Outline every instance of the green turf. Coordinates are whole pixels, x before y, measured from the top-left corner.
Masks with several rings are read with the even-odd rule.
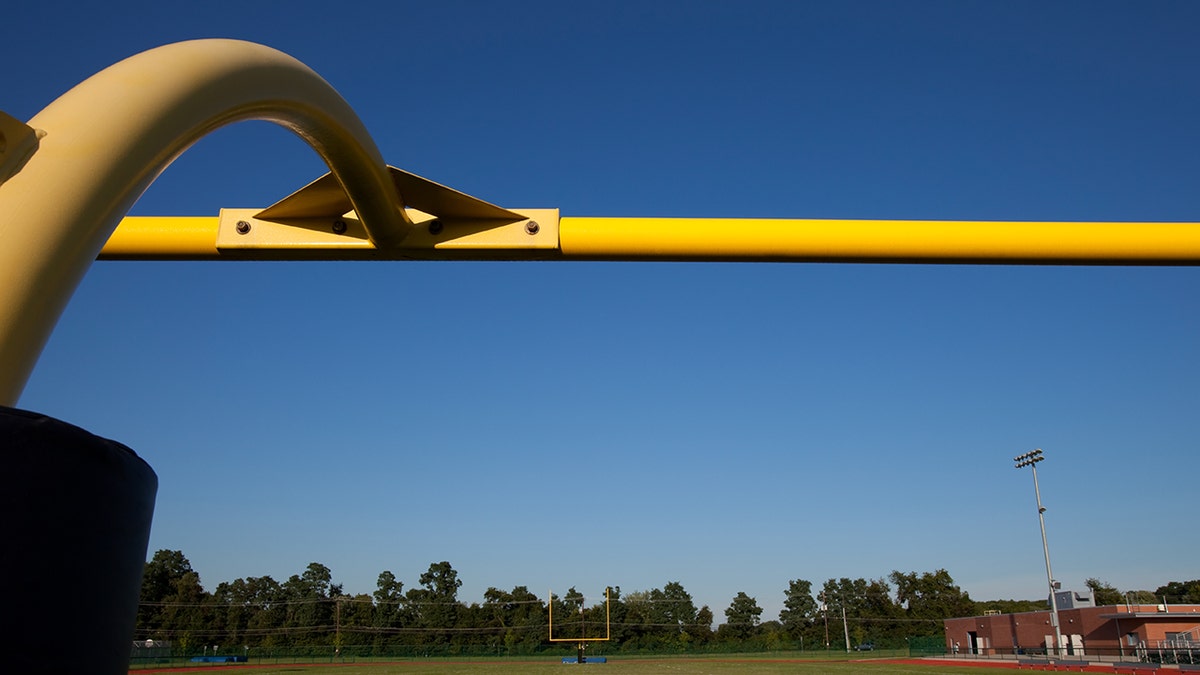
[[[580,672],[598,675],[776,675],[800,673],[814,674],[829,673],[839,675],[895,673],[905,675],[984,675],[988,673],[1012,673],[1010,669],[863,661],[857,662],[840,661],[836,662],[807,660],[783,662],[752,658],[738,659],[702,658],[614,659],[607,663],[580,665],[551,662],[490,661],[456,662],[450,660],[416,661],[388,664],[282,665],[263,668],[235,668],[219,671],[223,673],[242,671],[249,675],[522,675],[572,675]],[[203,672],[207,668],[196,668],[193,672]]]

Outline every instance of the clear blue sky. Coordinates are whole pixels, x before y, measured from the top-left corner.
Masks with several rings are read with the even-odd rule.
[[[1046,585],[1030,473],[1013,469],[1012,457],[1038,446],[1047,452],[1040,473],[1055,573],[1070,588],[1094,575],[1127,590],[1196,577],[1195,492],[1200,431],[1200,270],[1182,268],[570,263],[101,263],[95,264],[64,315],[20,403],[130,445],[158,471],[160,488],[150,549],[183,549],[209,589],[237,577],[299,574],[311,560],[327,564],[349,592],[372,592],[378,572],[390,569],[411,588],[432,561],[449,560],[461,574],[463,601],[480,601],[487,586],[644,590],[676,580],[718,615],[743,590],[776,618],[790,578],[870,577],[945,567],[975,599],[1042,597]],[[564,215],[1070,220],[1200,220],[1199,4],[1187,2],[604,2],[289,2],[21,3],[5,9],[2,109],[24,120],[90,73],[152,46],[197,37],[236,37],[292,53],[327,78],[359,112],[389,162],[507,207],[559,207]],[[223,130],[192,148],[153,185],[133,214],[216,215],[218,208],[266,206],[324,172],[314,153],[284,131],[257,122]]]

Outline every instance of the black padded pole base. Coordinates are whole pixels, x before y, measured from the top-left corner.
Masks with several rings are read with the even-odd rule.
[[[0,619],[0,669],[16,673],[98,673],[127,674],[157,484],[155,472],[129,448],[60,421],[34,413],[0,406],[0,577],[6,586]]]

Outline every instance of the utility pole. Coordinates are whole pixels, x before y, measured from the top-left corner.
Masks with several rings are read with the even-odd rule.
[[[825,641],[825,647],[828,652],[830,645],[827,611],[827,606],[824,593],[820,593],[819,598],[821,602],[820,607],[824,623]]]

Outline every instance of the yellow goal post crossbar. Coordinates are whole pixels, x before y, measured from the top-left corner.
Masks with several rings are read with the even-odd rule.
[[[502,240],[499,225],[491,238],[474,233],[475,241],[447,234],[439,239],[421,232],[390,248],[380,248],[361,236],[327,234],[324,239],[312,236],[312,228],[290,228],[308,236],[309,242],[283,236],[244,247],[221,232],[230,228],[226,217],[126,217],[100,252],[100,259],[319,259],[323,260],[398,259],[616,260],[854,262],[1002,264],[1149,265],[1200,265],[1200,222],[1093,222],[710,218],[562,217],[555,213],[538,219],[541,238],[523,246],[519,239]],[[356,223],[352,213],[340,222]]]

